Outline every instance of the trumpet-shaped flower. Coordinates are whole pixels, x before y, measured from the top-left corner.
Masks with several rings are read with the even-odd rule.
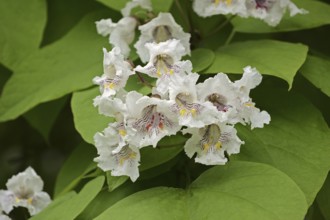
[[[42,191],[43,187],[43,181],[30,166],[25,171],[18,174],[12,177],[7,181],[6,185],[8,190],[0,190],[0,203],[2,208],[7,214],[15,207],[24,207],[28,208],[30,214],[34,215],[38,213],[47,206],[52,201],[47,193]]]
[[[237,14],[242,17],[246,17],[247,15],[245,3],[245,0],[195,0],[193,4],[193,8],[196,13],[200,16],[204,17],[208,17],[213,15],[222,14],[226,15],[227,14]]]
[[[127,107],[127,127],[129,130],[130,137],[129,143],[139,147],[139,148],[150,145],[154,146],[155,148],[159,140],[166,136],[172,135],[179,131],[181,127],[177,122],[177,118],[170,114],[165,101],[158,98],[144,96],[134,91],[127,93],[126,103]]]
[[[275,26],[279,24],[283,16],[288,8],[290,12],[290,16],[294,16],[297,14],[304,14],[308,13],[307,11],[303,9],[299,9],[296,5],[289,0],[246,0],[246,5],[249,16],[257,18],[265,21],[268,25],[273,26]]]
[[[239,94],[240,101],[238,106],[236,106],[238,112],[237,116],[238,120],[244,124],[246,123],[251,124],[251,128],[256,128],[254,127],[262,128],[265,124],[269,124],[270,120],[270,115],[265,111],[260,111],[260,109],[256,108],[249,95],[250,90],[254,88],[261,83],[262,77],[260,73],[254,68],[248,66],[244,68],[244,72],[242,78],[239,80],[235,81],[233,85],[235,86]]]
[[[105,171],[111,171],[111,175],[116,176],[120,176],[125,175],[130,177],[133,182],[138,178],[139,174],[138,165],[139,167],[140,156],[139,149],[132,145],[122,142],[121,139],[127,135],[123,124],[112,124],[104,130],[104,133],[95,133],[94,140],[95,144],[99,156],[93,160],[98,163],[98,167]]]
[[[150,0],[134,0],[127,2],[125,6],[121,11],[122,15],[125,17],[126,17],[130,16],[131,10],[134,8],[139,6],[140,7],[149,11],[152,11],[152,8]]]
[[[104,74],[100,77],[95,77],[93,80],[94,83],[100,85],[100,89],[103,97],[109,97],[115,95],[117,91],[125,86],[128,79],[130,75],[134,74],[129,63],[125,61],[123,56],[121,53],[119,48],[115,47],[109,53],[104,47],[103,51],[104,53],[103,68]]]
[[[137,23],[136,19],[135,19],[131,17],[124,17],[117,22],[119,23],[115,23],[110,19],[103,19],[99,21],[96,22],[97,32],[104,37],[109,35],[109,43],[116,47],[120,48],[121,52],[124,56],[124,57],[128,57],[129,53],[130,53],[130,49],[129,45],[133,42],[135,34],[135,30]]]
[[[184,76],[192,71],[192,65],[190,61],[180,61],[182,56],[185,54],[185,49],[182,45],[179,40],[173,39],[164,42],[158,43],[146,43],[145,47],[149,50],[150,58],[148,63],[145,67],[137,66],[135,69],[136,71],[144,73],[152,77],[157,78],[156,89],[159,93],[163,95],[168,92],[170,82],[179,80],[179,78]]]
[[[218,113],[217,109],[211,102],[207,101],[199,101],[197,97],[196,85],[199,75],[195,73],[191,73],[180,80],[174,83],[170,83],[169,94],[169,101],[165,104],[169,105],[172,114],[174,114],[178,119],[180,125],[192,127],[203,127],[204,125],[213,123],[217,121]]]
[[[198,99],[201,101],[208,101],[212,103],[216,107],[218,111],[218,119],[222,122],[235,123],[236,121],[235,116],[236,118],[237,112],[236,107],[239,103],[239,94],[233,84],[229,79],[228,76],[222,73],[220,73],[215,76],[209,78],[202,83],[197,84]]]
[[[155,18],[149,22],[139,27],[140,32],[141,30],[141,35],[139,39],[135,45],[134,45],[137,50],[138,55],[139,55],[142,62],[146,62],[149,60],[150,56],[148,49],[145,46],[146,43],[153,42],[159,43],[164,42],[170,39],[176,39],[180,40],[180,41],[183,46],[185,50],[184,54],[190,54],[190,44],[189,42],[190,38],[190,34],[184,32],[181,26],[176,23],[174,19],[170,13],[159,13],[158,17]]]
[[[191,158],[196,152],[197,154],[195,161],[206,165],[222,165],[226,163],[228,159],[224,156],[226,151],[228,155],[240,153],[240,147],[244,142],[237,137],[236,130],[233,126],[226,125],[221,123],[214,123],[201,128],[189,128],[182,131],[184,134],[189,133],[193,135],[186,143],[184,147],[187,156]]]

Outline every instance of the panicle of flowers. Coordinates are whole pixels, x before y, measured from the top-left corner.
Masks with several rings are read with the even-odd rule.
[[[202,0],[194,0],[193,7],[194,11],[200,16],[204,17],[208,17],[214,15],[221,14],[225,15],[230,14],[235,15],[246,18],[251,17],[263,20],[266,23],[271,26],[277,26],[280,22],[284,14],[285,14],[288,9],[291,17],[300,14],[304,14],[309,13],[303,9],[299,9],[296,5],[289,0],[208,0],[210,1]]]
[[[256,107],[250,96],[250,91],[261,83],[262,76],[255,68],[248,66],[244,68],[242,78],[233,82],[222,72],[201,82],[198,73],[193,72],[192,63],[188,60],[182,60],[183,56],[190,54],[190,34],[184,32],[169,13],[159,13],[156,17],[138,27],[141,33],[139,38],[134,45],[141,61],[146,65],[139,65],[134,68],[132,62],[128,61],[125,47],[119,44],[112,43],[115,47],[109,52],[104,48],[103,72],[102,76],[93,78],[94,83],[100,86],[101,94],[94,99],[94,106],[98,107],[99,113],[114,119],[103,131],[95,134],[94,141],[99,156],[94,160],[103,171],[110,171],[113,176],[127,175],[133,182],[139,177],[140,149],[148,146],[157,147],[158,142],[166,136],[176,135],[180,131],[191,136],[183,147],[188,157],[195,157],[195,162],[207,165],[224,165],[228,160],[229,155],[240,153],[240,146],[245,143],[237,135],[235,124],[250,125],[251,129],[263,127],[270,122],[270,115]],[[240,0],[201,1],[195,0],[194,7],[197,12],[204,16],[211,14],[238,14],[242,16],[251,16],[241,10],[247,10],[249,2]],[[141,82],[153,88],[151,94],[144,95],[136,91],[124,91],[129,76],[138,74]],[[118,24],[102,20],[97,23],[98,33],[105,35],[110,35],[110,40]],[[133,1],[128,3],[122,11],[125,19],[129,16],[132,8],[138,6],[151,11],[150,1]],[[152,83],[146,83],[142,73],[157,80]],[[280,7],[288,7],[283,2]]]
[[[42,191],[43,187],[43,182],[41,178],[36,173],[33,168],[29,167],[26,170],[15,175],[8,180],[6,184],[7,190],[0,190],[0,219],[2,220],[11,219],[1,213],[4,212],[8,214],[16,207],[23,207],[27,208],[31,216],[38,214],[41,211],[48,206],[51,201],[50,197],[47,192]]]

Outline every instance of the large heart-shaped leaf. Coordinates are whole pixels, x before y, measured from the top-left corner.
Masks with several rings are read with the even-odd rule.
[[[27,58],[15,68],[15,72],[5,86],[0,101],[0,121],[13,119],[40,103],[58,98],[73,91],[88,87],[92,84],[92,78],[102,70],[102,47],[107,44],[105,38],[97,35],[94,21],[106,16],[107,12],[99,12],[87,15],[84,19],[63,38],[55,43],[45,47]]]
[[[306,78],[323,92],[330,97],[330,61],[326,59],[320,57],[309,55],[305,63],[301,69],[300,71],[303,75]]]
[[[278,219],[285,220],[299,220],[303,219],[307,206],[302,193],[293,181],[281,172],[269,166],[257,163],[241,162],[234,162],[224,166],[218,166],[210,169],[201,175],[187,190],[162,187],[145,190],[132,195],[120,201],[101,214],[96,220],[111,219],[137,219],[155,219],[159,220],[176,219],[184,220],[217,219],[229,219],[234,220],[238,219],[255,220],[255,219],[272,220]]]
[[[46,0],[32,0],[25,4],[25,3],[20,0],[4,0],[0,2],[0,63],[2,63],[10,69],[16,69],[16,65],[25,59],[30,54],[38,50],[43,34],[44,27],[46,23]]]
[[[305,194],[308,204],[312,203],[317,193],[320,189],[325,179],[330,168],[330,138],[329,140],[330,131],[320,112],[315,107],[302,97],[288,92],[272,88],[273,89],[259,90],[255,94],[258,105],[263,106],[270,114],[272,119],[269,125],[262,129],[257,129],[252,131],[245,127],[239,128],[239,135],[245,142],[241,149],[242,150],[238,157],[242,160],[246,160],[260,162],[269,164],[277,168],[285,173],[295,181]],[[267,97],[263,96],[267,93]]]
[[[208,69],[203,72],[208,73],[216,73],[220,72],[231,73],[242,73],[242,69],[246,66],[251,65],[249,66],[255,67],[263,74],[275,76],[283,79],[287,81],[290,87],[291,86],[295,75],[306,59],[308,49],[305,45],[289,43],[271,40],[258,40],[256,41],[248,41],[235,43],[218,49],[215,54],[215,59],[212,65]]]
[[[302,8],[308,11],[308,14],[298,15],[291,17],[287,14],[286,14],[281,22],[278,26],[274,27],[269,26],[265,23],[263,21],[251,18],[249,19],[237,17],[231,21],[234,27],[237,32],[256,33],[263,33],[278,32],[299,30],[313,28],[318,27],[324,25],[330,24],[330,5],[316,0],[294,0],[295,4],[300,8]]]

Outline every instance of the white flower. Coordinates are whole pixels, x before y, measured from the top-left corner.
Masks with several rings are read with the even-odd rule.
[[[135,34],[135,30],[137,23],[136,19],[135,19],[131,17],[125,17],[118,21],[116,28],[111,32],[109,39],[110,44],[111,44],[116,47],[119,47],[124,57],[128,57],[130,52],[130,48],[129,45],[133,42]]]
[[[164,42],[158,43],[146,43],[145,46],[149,51],[150,57],[148,64],[144,67],[138,66],[135,69],[136,71],[144,73],[150,76],[158,79],[156,83],[156,88],[159,93],[163,95],[167,93],[169,86],[170,82],[176,81],[181,77],[192,71],[192,65],[190,61],[180,61],[182,57],[185,53],[185,49],[182,45],[179,40],[173,39]]]
[[[97,32],[104,37],[109,35],[109,43],[113,45],[115,47],[119,47],[124,57],[128,57],[129,53],[130,53],[130,49],[129,45],[133,42],[135,34],[135,30],[137,23],[136,19],[135,19],[131,17],[124,17],[117,22],[119,23],[113,23],[111,19],[103,19],[99,21],[96,22]]]
[[[104,130],[104,134],[100,133],[95,134],[94,139],[95,144],[99,156],[96,158],[94,160],[102,170],[107,171],[111,171],[111,175],[115,176],[119,176],[124,175],[129,176],[133,182],[138,178],[139,174],[138,168],[140,159],[140,154],[138,148],[131,145],[126,144],[122,144],[120,138],[126,136],[126,131],[121,125],[117,126],[116,127],[114,123]]]
[[[171,111],[179,120],[179,124],[184,126],[195,127],[203,127],[204,125],[213,123],[217,121],[218,112],[216,107],[212,103],[208,101],[199,101],[197,97],[196,85],[199,75],[195,73],[191,73],[180,80],[174,83],[170,83],[169,94],[170,101],[167,102]]]
[[[297,14],[304,14],[308,13],[306,10],[297,8],[297,6],[289,0],[246,0],[246,5],[248,12],[249,16],[263,20],[269,25],[271,26],[275,26],[279,24],[283,16],[288,8],[290,12],[290,16],[293,16]]]
[[[11,220],[8,216],[3,214],[3,211],[1,207],[1,203],[0,205],[0,220]]]
[[[212,103],[217,109],[219,113],[217,118],[222,122],[233,123],[237,122],[235,118],[237,114],[236,106],[238,105],[240,100],[238,96],[239,94],[233,84],[229,79],[228,76],[222,73],[220,73],[215,76],[209,78],[202,83],[197,84],[198,99],[201,101],[208,101]]]
[[[231,126],[219,123],[215,123],[206,126],[202,128],[189,128],[182,131],[184,134],[189,133],[193,135],[186,143],[184,147],[187,156],[191,158],[197,152],[197,156],[195,159],[196,162],[201,163],[207,165],[222,165],[226,163],[228,159],[224,156],[226,151],[228,155],[240,153],[240,145],[245,143],[238,138],[236,133],[236,129]]]
[[[124,17],[126,17],[130,16],[131,10],[136,7],[140,6],[140,7],[149,11],[152,11],[152,8],[150,0],[134,0],[127,2],[125,6],[121,11],[121,12]]]
[[[148,50],[144,45],[149,42],[154,42],[158,43],[166,41],[170,39],[177,39],[181,41],[181,43],[185,49],[185,54],[190,54],[190,44],[189,42],[190,38],[190,34],[184,32],[181,26],[176,23],[174,19],[170,13],[159,13],[158,17],[155,18],[149,22],[139,27],[140,32],[141,30],[141,35],[139,39],[135,45],[134,45],[137,50],[138,55],[139,55],[142,62],[147,62],[150,56]]]
[[[262,77],[260,73],[254,68],[248,66],[243,69],[245,70],[241,79],[234,82],[234,86],[235,86],[239,94],[240,104],[236,107],[238,111],[237,118],[238,116],[238,120],[244,124],[246,123],[250,123],[252,128],[259,127],[257,128],[262,128],[265,124],[269,124],[270,120],[270,115],[265,111],[260,111],[260,109],[256,108],[252,100],[249,96],[250,90],[254,88],[261,83]]]
[[[177,118],[170,114],[165,101],[158,98],[143,96],[142,94],[132,91],[127,94],[126,102],[127,108],[127,129],[129,129],[129,143],[130,143],[140,148],[146,146],[151,145],[155,148],[159,140],[166,136],[173,135],[182,128],[177,124]]]
[[[115,47],[109,52],[103,47],[104,57],[103,66],[104,70],[104,74],[100,77],[95,77],[93,80],[94,83],[100,85],[100,89],[103,97],[108,97],[113,96],[117,91],[125,86],[128,79],[130,75],[134,74],[129,63],[125,61],[123,56],[120,52],[119,48]]]
[[[15,207],[24,207],[28,208],[30,214],[34,215],[38,213],[47,206],[52,201],[47,193],[42,191],[43,187],[43,181],[30,166],[25,171],[18,174],[12,177],[7,181],[6,185],[8,190],[0,190],[0,203],[3,209],[7,214]]]
[[[98,96],[94,98],[93,103],[95,107],[98,107],[98,113],[110,117],[121,117],[119,116],[125,114],[126,110],[126,106],[123,101],[125,98],[127,92],[125,90],[121,89],[117,92],[117,93],[115,97],[110,97]]]
[[[115,29],[116,25],[116,23],[113,23],[111,19],[110,18],[108,19],[102,19],[99,21],[94,22],[96,23],[97,33],[105,37],[106,36],[110,35],[113,30]]]
[[[229,14],[237,14],[242,17],[246,17],[247,15],[245,4],[245,0],[194,0],[193,7],[194,11],[200,16],[204,17],[208,17],[213,15],[222,14],[226,15]]]

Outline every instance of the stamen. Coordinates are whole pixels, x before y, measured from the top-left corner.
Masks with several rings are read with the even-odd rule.
[[[221,131],[218,125],[214,124],[211,125],[209,125],[205,128],[200,129],[201,134],[203,135],[201,141],[200,141],[202,149],[205,153],[211,151],[221,150],[222,144],[221,139],[222,135]]]

